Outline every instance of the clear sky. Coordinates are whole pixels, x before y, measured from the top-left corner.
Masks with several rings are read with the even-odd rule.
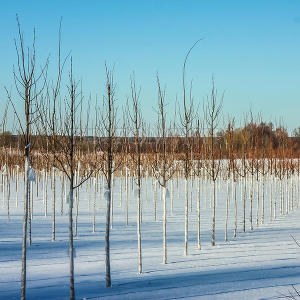
[[[214,75],[216,86],[220,93],[225,92],[223,116],[231,115],[239,119],[251,108],[256,113],[261,113],[265,121],[281,119],[290,130],[300,125],[300,0],[222,0],[192,1],[164,0],[75,1],[10,1],[2,0],[0,12],[0,99],[1,103],[6,101],[4,86],[12,87],[12,67],[16,62],[16,54],[14,48],[14,39],[17,35],[16,13],[18,13],[25,37],[25,41],[30,42],[33,28],[37,28],[37,54],[41,63],[50,53],[50,63],[54,66],[57,47],[59,19],[63,17],[62,30],[62,45],[64,54],[71,50],[74,62],[74,71],[78,79],[82,79],[85,95],[102,96],[104,85],[104,62],[114,67],[119,107],[124,104],[129,93],[129,77],[133,70],[136,76],[137,84],[141,86],[141,100],[145,119],[150,122],[156,120],[153,108],[156,104],[157,95],[155,77],[157,72],[166,91],[169,112],[173,114],[176,97],[180,103],[182,94],[181,77],[183,61],[188,48],[199,38],[204,38],[192,52],[187,69],[187,80],[193,80],[195,101],[201,104],[209,93],[212,75]]]

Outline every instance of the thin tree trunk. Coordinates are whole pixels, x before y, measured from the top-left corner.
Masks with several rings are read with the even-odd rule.
[[[74,257],[73,238],[73,191],[74,193],[73,186],[73,176],[71,175],[70,187],[69,194],[69,249],[70,271],[69,269],[70,275],[69,273],[70,279],[70,300],[74,300],[75,298],[74,279]]]
[[[48,198],[48,189],[47,191],[48,185],[47,187],[48,181],[48,173],[46,169],[45,173],[44,188],[44,208],[45,218],[47,215],[47,210],[48,202],[47,204],[48,200],[47,202]]]
[[[122,193],[123,189],[122,180],[122,173],[119,179],[120,190],[119,188],[120,196],[119,194],[120,197],[120,205],[118,206],[122,207]]]
[[[198,224],[197,231],[198,235],[197,233],[198,241],[198,250],[201,250],[201,241],[200,234],[201,236],[200,230],[201,216],[200,212],[201,212],[200,194],[200,177],[198,177],[198,203],[197,207],[198,217]]]
[[[185,180],[185,234],[184,251],[184,255],[187,256],[188,254],[188,207],[188,181],[186,177]]]
[[[105,252],[106,272],[106,287],[110,287],[111,285],[110,263],[110,230],[111,204],[111,185],[110,187],[111,182],[108,183],[108,192],[106,202],[106,224],[105,243]],[[109,176],[109,181],[111,180],[110,174]]]
[[[31,200],[31,211],[30,216],[32,222],[33,219],[33,202],[34,192],[33,185],[33,181],[31,181],[30,184],[31,194],[31,198],[30,196]]]
[[[64,174],[62,174],[61,179],[61,203],[60,214],[63,215],[63,210],[64,194],[64,184],[65,186],[64,178]]]
[[[265,200],[264,202],[265,198],[264,200],[265,196],[265,179],[263,175],[262,182],[262,211],[261,220],[261,224],[264,224],[264,218],[265,208],[264,206],[265,202],[264,204]]]
[[[19,192],[19,167],[17,167],[16,178],[16,207],[18,207],[18,204],[19,200],[18,202]]]
[[[243,196],[243,232],[246,232],[246,192],[247,194],[246,185],[246,175],[243,180],[243,189],[244,187]]]
[[[259,225],[259,213],[260,197],[259,184],[259,180],[257,179],[257,200],[256,215],[256,227],[260,226]]]
[[[280,215],[283,215],[284,206],[283,195],[283,188],[282,179],[280,179]]]
[[[8,180],[8,184],[7,199],[7,208],[8,222],[10,222],[10,186],[11,182],[10,184],[10,179]]]
[[[55,208],[56,196],[56,192],[55,187],[56,189],[56,182],[55,169],[53,166],[52,171],[52,241],[55,241]]]
[[[137,228],[138,246],[138,273],[141,274],[142,272],[142,255],[141,238],[141,191],[139,186],[138,190],[138,194],[137,213]],[[138,180],[140,180],[139,178]]]
[[[75,232],[74,234],[76,238],[78,231],[77,233],[78,227],[78,222],[79,206],[79,188],[77,188],[75,192],[76,202],[75,200],[76,205],[75,222]],[[76,186],[79,183],[80,179],[80,173],[81,165],[79,161],[77,168],[76,177]]]
[[[163,188],[163,198],[164,208],[163,225],[163,263],[166,264],[167,262],[167,190],[165,186]]]
[[[213,184],[212,199],[212,235],[211,242],[212,246],[215,246],[215,216],[216,200],[216,191],[215,180],[213,180]]]
[[[111,201],[110,199],[111,203],[111,212],[110,210],[111,214],[110,220],[111,230],[113,227],[113,223],[114,207],[114,199],[113,195],[114,185],[114,178],[112,174],[111,185]]]
[[[25,159],[25,188],[24,209],[23,229],[22,244],[22,261],[21,282],[21,299],[24,300],[26,299],[26,250],[27,230],[27,226],[28,210],[29,194],[28,177],[29,163],[29,159],[27,156]]]
[[[253,230],[253,222],[252,218],[253,212],[253,173],[251,176],[251,183],[250,198],[250,214],[249,218],[250,224],[250,230]]]
[[[191,173],[190,180],[190,212],[194,211],[193,210],[193,176]]]
[[[96,202],[97,186],[97,182],[95,177],[94,186],[94,195],[93,199],[94,197],[93,201],[94,199],[93,204],[93,229],[92,228],[93,233],[95,233],[96,219]]]
[[[225,240],[227,243],[228,239],[228,220],[229,204],[229,199],[230,195],[229,188],[229,182],[230,182],[228,178],[227,183],[227,187],[226,204],[226,209],[225,226]]]
[[[157,199],[157,183],[155,179],[154,184],[153,194],[154,208],[154,218],[155,222],[157,219],[157,215],[156,211],[157,207],[156,209]]]
[[[125,182],[126,198],[126,226],[128,226],[128,198],[129,194],[128,181],[128,170],[126,166],[125,175]]]
[[[288,183],[287,185],[288,181],[288,178],[286,178],[285,183],[286,191],[285,196],[286,194],[286,214],[290,213],[289,212],[289,194]]]
[[[238,211],[237,206],[237,202],[236,187],[236,180],[234,180],[233,183],[233,195],[234,199],[235,213],[235,219],[234,228],[234,232],[233,236],[236,237],[237,235],[237,213]]]
[[[171,214],[173,217],[174,209],[174,191],[173,187],[174,183],[172,179],[171,181]]]
[[[273,207],[273,198],[272,200],[273,194],[273,190],[272,192],[273,186],[273,179],[271,176],[270,181],[270,187],[269,191],[270,201],[270,222],[272,221]]]
[[[28,220],[28,246],[31,246],[32,242],[31,237],[31,195],[32,191],[31,190],[31,181],[28,181],[28,213],[27,211],[28,217],[27,216]]]
[[[276,219],[276,215],[277,201],[277,192],[276,189],[277,190],[276,186],[277,188],[276,182],[275,180],[275,191],[274,204],[274,219]]]

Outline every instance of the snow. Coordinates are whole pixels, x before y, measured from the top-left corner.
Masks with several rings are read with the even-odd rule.
[[[277,199],[277,218],[270,223],[269,210],[269,181],[265,186],[265,224],[256,227],[256,196],[253,201],[253,231],[249,231],[249,196],[247,196],[246,225],[246,233],[242,233],[242,199],[240,199],[240,183],[237,184],[238,216],[238,227],[237,238],[233,238],[234,216],[234,201],[230,202],[228,242],[224,242],[226,185],[222,180],[218,181],[218,196],[216,214],[216,247],[210,246],[211,228],[210,188],[201,189],[201,250],[197,250],[197,178],[193,184],[192,199],[192,213],[189,209],[189,246],[188,255],[184,257],[184,179],[174,180],[174,213],[171,215],[171,201],[168,197],[167,242],[168,259],[167,264],[163,264],[163,208],[162,193],[157,185],[157,222],[154,221],[152,179],[147,179],[148,188],[142,187],[142,251],[143,273],[139,276],[138,271],[136,216],[137,200],[134,196],[135,185],[129,179],[129,225],[126,227],[126,204],[125,179],[115,178],[113,193],[114,203],[113,227],[111,231],[111,264],[112,288],[105,288],[105,260],[104,245],[105,223],[105,206],[103,182],[99,177],[96,204],[96,233],[92,232],[93,218],[94,180],[83,185],[79,191],[78,235],[73,239],[76,251],[75,264],[75,289],[77,299],[270,299],[283,299],[293,291],[292,284],[300,290],[300,249],[293,240],[291,234],[300,241],[300,210],[295,209],[287,215],[279,216],[279,198],[278,183],[273,194]],[[37,182],[33,183],[34,200],[32,227],[32,245],[27,252],[27,299],[69,299],[68,227],[67,204],[64,202],[64,213],[60,216],[61,194],[61,181],[57,175],[56,186],[56,240],[51,242],[51,193],[50,177],[48,183],[48,217],[44,216],[42,180],[39,184],[39,194],[37,198],[36,187]],[[23,220],[23,179],[20,175],[19,190],[19,206],[15,204],[16,195],[14,179],[10,181],[10,222],[7,216],[7,192],[3,201],[2,186],[0,196],[0,299],[20,299],[20,293],[22,224]],[[122,180],[122,206],[120,206],[120,180]],[[88,206],[88,192],[90,188],[90,210]],[[207,185],[206,179],[202,184]],[[298,202],[299,195],[295,195]],[[41,174],[36,175],[41,178]]]

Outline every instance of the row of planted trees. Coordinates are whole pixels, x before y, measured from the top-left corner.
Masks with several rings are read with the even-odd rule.
[[[237,234],[238,218],[237,182],[242,187],[240,195],[243,204],[242,229],[246,232],[246,205],[249,205],[249,216],[250,230],[253,230],[253,201],[257,200],[256,211],[256,226],[265,221],[265,180],[271,180],[271,185],[275,186],[275,181],[280,183],[280,203],[275,202],[271,192],[270,197],[270,220],[276,218],[277,204],[281,215],[288,212],[298,205],[299,184],[294,181],[295,175],[299,180],[299,162],[297,150],[283,128],[279,127],[273,130],[272,126],[255,120],[251,113],[241,128],[236,128],[233,119],[228,120],[224,130],[220,130],[221,114],[223,96],[219,97],[213,81],[211,93],[206,99],[203,112],[196,111],[191,89],[186,89],[185,76],[186,64],[191,51],[196,44],[188,51],[183,65],[182,82],[183,94],[178,116],[167,117],[166,90],[162,87],[158,74],[156,78],[157,86],[157,122],[153,122],[151,132],[143,119],[140,89],[136,83],[134,75],[131,76],[128,99],[122,114],[117,109],[115,83],[112,71],[105,65],[106,82],[102,105],[96,103],[91,113],[91,100],[85,102],[80,83],[74,79],[72,57],[61,58],[60,33],[59,34],[57,72],[55,80],[49,80],[47,76],[48,60],[38,72],[36,64],[35,37],[32,48],[25,48],[20,25],[18,22],[17,67],[14,71],[17,95],[24,101],[24,116],[17,112],[15,95],[7,89],[8,102],[13,112],[18,134],[13,136],[6,135],[6,118],[12,118],[5,109],[3,114],[0,157],[2,192],[2,207],[6,205],[9,219],[10,215],[9,197],[5,197],[11,187],[8,183],[12,175],[15,179],[17,190],[20,177],[24,176],[24,212],[22,252],[21,299],[26,299],[26,260],[27,238],[31,245],[31,221],[33,216],[32,185],[36,172],[38,180],[42,176],[44,186],[48,183],[47,176],[51,177],[52,187],[52,240],[55,241],[56,195],[56,179],[61,175],[63,196],[68,204],[69,229],[70,291],[70,299],[75,299],[74,278],[74,258],[73,237],[77,234],[78,206],[78,188],[85,183],[90,184],[92,179],[101,176],[104,180],[102,186],[106,204],[105,246],[106,286],[111,287],[110,264],[110,233],[114,209],[112,193],[114,177],[125,177],[125,190],[128,206],[128,178],[133,178],[136,186],[137,214],[138,272],[142,274],[142,232],[141,228],[143,200],[141,192],[145,178],[150,178],[162,188],[163,214],[163,263],[167,263],[167,213],[169,188],[173,188],[174,180],[180,178],[184,180],[185,192],[182,200],[184,204],[185,232],[184,255],[188,255],[189,228],[189,213],[192,209],[194,200],[197,199],[197,227],[198,249],[201,250],[201,206],[202,192],[211,185],[211,245],[215,245],[215,234],[218,184],[222,179],[227,181],[225,228],[225,240],[228,241],[228,224],[229,202],[233,200],[235,217],[234,230],[234,238]],[[288,188],[291,179],[293,190],[289,199],[284,199],[284,187]],[[44,187],[43,199],[45,203],[45,215],[47,215],[47,188]],[[192,194],[192,185],[197,178],[197,195]],[[171,210],[173,210],[173,197],[171,192]],[[156,220],[156,199],[154,205],[154,215]],[[128,208],[126,214],[126,224],[128,224]],[[95,231],[95,208],[93,230]],[[254,186],[256,180],[256,193]]]
[[[228,217],[230,213],[229,203],[234,202],[234,238],[237,234],[238,226],[238,220],[242,220],[241,230],[246,231],[246,220],[249,219],[250,231],[255,226],[265,222],[265,202],[269,201],[269,214],[270,220],[276,218],[276,214],[283,215],[298,206],[299,183],[299,160],[290,155],[289,150],[279,149],[271,155],[254,155],[251,148],[244,152],[244,156],[240,158],[231,145],[232,134],[228,133],[229,159],[223,159],[220,152],[213,158],[216,168],[214,180],[212,178],[212,161],[208,155],[209,147],[199,140],[194,139],[190,148],[189,160],[184,160],[185,154],[176,152],[177,145],[176,139],[161,139],[156,141],[153,153],[143,151],[143,143],[147,140],[141,133],[140,139],[136,138],[129,142],[129,138],[124,138],[122,144],[124,148],[122,155],[118,149],[120,145],[114,147],[112,164],[116,167],[114,174],[115,178],[125,178],[125,183],[121,184],[120,189],[124,186],[126,195],[126,224],[128,224],[128,180],[137,185],[137,191],[136,195],[138,204],[137,215],[137,232],[139,260],[139,272],[142,273],[142,234],[140,225],[142,221],[142,209],[144,200],[141,194],[141,190],[147,188],[147,178],[154,180],[153,189],[157,189],[157,183],[163,187],[162,191],[164,207],[163,228],[164,251],[163,262],[167,263],[167,207],[173,212],[173,186],[175,182],[184,178],[185,184],[185,193],[181,194],[182,202],[186,201],[185,210],[185,237],[184,254],[188,253],[189,224],[194,221],[188,220],[196,200],[198,219],[197,223],[198,233],[198,248],[201,249],[200,210],[207,198],[211,199],[212,217],[212,245],[215,244],[216,191],[224,180],[227,186],[226,197],[226,213],[223,217],[225,225],[225,240],[228,241]],[[65,200],[68,194],[67,189],[68,178],[66,173],[55,170],[54,166],[45,157],[51,156],[51,152],[48,148],[48,153],[41,154],[42,150],[36,150],[32,152],[32,164],[38,175],[36,185],[40,184],[44,188],[43,197],[45,208],[45,216],[50,213],[47,210],[47,177],[51,177],[52,187],[51,198],[52,210],[50,214],[52,218],[52,240],[55,241],[55,203],[60,200],[62,213]],[[108,214],[110,218],[108,229],[112,226],[114,205],[112,196],[107,194],[114,186],[109,190],[107,184],[101,179],[105,171],[100,170],[100,162],[105,169],[105,156],[102,150],[94,150],[90,153],[78,148],[75,150],[77,159],[74,165],[74,187],[86,179],[87,185],[91,185],[94,179],[89,175],[96,176],[96,184],[108,189],[104,192],[106,199],[110,201]],[[21,155],[18,149],[11,148],[1,155],[2,164],[1,181],[2,208],[6,207],[9,220],[12,205],[9,204],[11,184],[11,179],[15,179],[16,185],[18,191],[18,178],[22,178],[24,169],[14,165],[21,160]],[[31,245],[31,223],[34,210],[32,196],[35,191],[30,183],[28,202],[28,241]],[[75,221],[74,228],[76,237],[79,211],[78,204],[78,192],[76,188],[74,197]],[[94,207],[93,232],[95,232],[96,200],[103,192],[95,189]],[[65,194],[56,196],[55,181],[61,182],[62,186],[60,190]],[[155,220],[157,215],[156,202],[156,196],[153,196],[153,212]],[[189,168],[189,174],[184,173],[184,165],[187,161]],[[198,186],[198,193],[192,195],[195,182]],[[243,207],[242,214],[238,213],[238,207],[242,202]],[[61,154],[60,161],[65,161],[65,156]],[[166,196],[171,188],[170,199]],[[17,191],[16,206],[19,201]],[[213,190],[210,197],[209,189]],[[267,194],[266,188],[270,190]]]

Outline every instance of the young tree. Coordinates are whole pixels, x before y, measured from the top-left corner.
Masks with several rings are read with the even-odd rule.
[[[167,262],[167,186],[168,182],[172,177],[175,171],[174,167],[174,163],[173,156],[168,153],[167,144],[168,132],[166,122],[166,114],[165,107],[166,109],[165,96],[165,91],[161,87],[158,75],[157,74],[158,96],[158,107],[157,111],[158,117],[158,122],[157,126],[158,132],[157,150],[157,159],[155,160],[153,165],[154,173],[159,184],[163,190],[163,263],[166,264]]]
[[[106,187],[105,197],[106,201],[106,219],[105,242],[105,253],[106,275],[106,288],[111,286],[110,257],[110,235],[112,199],[112,177],[114,172],[120,167],[122,160],[117,158],[117,149],[118,147],[116,138],[117,122],[117,113],[113,72],[106,67],[106,94],[103,98],[103,104],[99,120],[101,123],[97,125],[97,130],[100,136],[96,147],[101,150],[101,158],[99,167],[105,178],[107,186]]]
[[[140,97],[140,88],[137,90],[134,74],[131,78],[131,110],[128,111],[128,115],[130,119],[132,136],[134,136],[134,145],[135,149],[131,149],[130,153],[135,170],[136,177],[137,193],[137,227],[138,249],[138,273],[141,274],[142,272],[142,257],[141,219],[141,199],[142,177],[142,155],[143,133],[143,121],[141,113],[139,97]]]
[[[204,112],[206,125],[208,130],[207,153],[210,153],[209,159],[206,164],[206,169],[209,175],[212,182],[212,233],[211,242],[212,246],[215,246],[215,225],[216,203],[216,182],[220,169],[221,161],[217,159],[216,154],[217,150],[215,146],[215,134],[219,123],[223,99],[223,95],[220,102],[218,102],[217,92],[214,85],[214,78],[212,81],[212,88],[210,98],[207,99],[207,103]]]
[[[194,108],[192,94],[192,84],[189,92],[189,100],[188,98],[185,80],[185,74],[187,61],[191,52],[196,45],[200,40],[197,40],[189,50],[186,55],[183,66],[182,78],[183,90],[183,110],[180,116],[181,126],[184,138],[184,159],[183,164],[184,168],[185,188],[185,232],[184,253],[185,257],[188,253],[188,209],[189,205],[188,198],[188,180],[190,176],[192,166],[191,157],[191,139],[190,139],[192,131],[192,125],[194,118]]]
[[[40,72],[36,72],[36,59],[35,36],[35,29],[33,35],[33,43],[31,48],[24,45],[24,40],[18,16],[16,16],[18,29],[18,40],[15,40],[15,47],[17,55],[17,66],[13,71],[15,86],[17,93],[24,103],[24,110],[25,124],[22,124],[21,118],[18,113],[10,92],[6,89],[9,102],[12,106],[14,112],[19,124],[20,130],[22,133],[22,141],[25,159],[25,184],[24,207],[23,232],[22,241],[22,258],[21,281],[21,300],[26,298],[26,247],[28,218],[28,210],[30,194],[30,176],[32,172],[30,166],[30,151],[32,144],[32,127],[35,123],[36,119],[36,113],[35,106],[39,99],[44,87],[44,81],[42,80],[46,72],[48,61],[44,65]],[[40,80],[43,83],[39,84]]]
[[[250,138],[249,133],[245,128],[245,127],[240,130],[241,146],[241,163],[240,168],[236,169],[239,176],[243,178],[243,190],[242,194],[243,200],[243,232],[246,232],[246,206],[247,186],[246,182],[247,180],[247,170],[248,172],[247,165],[247,151],[248,147],[249,139]],[[246,121],[245,119],[245,123],[246,125]]]
[[[195,174],[196,174],[198,178],[198,182],[197,205],[197,234],[198,246],[198,250],[201,250],[201,241],[200,237],[201,233],[200,231],[201,219],[201,197],[200,193],[201,189],[200,186],[201,182],[200,179],[203,174],[202,175],[203,167],[203,139],[201,135],[203,131],[202,124],[201,126],[200,121],[198,118],[197,123],[195,135],[196,141],[196,150],[197,158],[196,156]]]
[[[41,125],[45,136],[48,140],[48,149],[44,156],[49,155],[54,167],[63,172],[69,181],[67,200],[68,205],[69,239],[69,269],[70,291],[70,299],[75,299],[74,272],[73,217],[74,191],[91,177],[96,168],[94,165],[88,171],[82,172],[82,175],[75,181],[77,167],[80,161],[80,144],[78,138],[80,130],[79,121],[79,105],[83,98],[78,99],[78,83],[74,80],[73,73],[72,57],[71,56],[70,65],[69,82],[67,86],[68,93],[64,100],[63,106],[59,105],[60,109],[57,111],[57,95],[54,94],[39,108]],[[94,151],[91,151],[91,154],[86,154],[86,159],[92,163]],[[59,86],[61,83],[62,69],[59,68],[58,76]]]

